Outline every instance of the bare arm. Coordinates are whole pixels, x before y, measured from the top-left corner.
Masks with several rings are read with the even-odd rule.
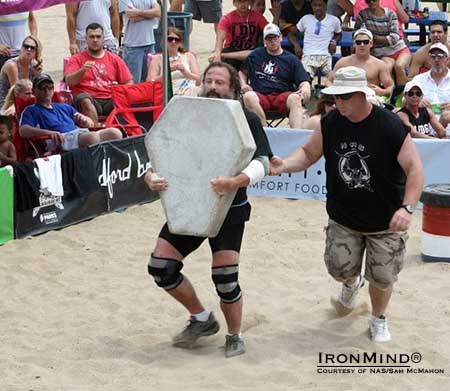
[[[64,135],[59,132],[40,128],[36,128],[29,125],[22,125],[19,129],[19,134],[24,138],[31,138],[36,137],[47,136],[57,143],[60,144],[64,142]]]
[[[420,68],[424,65],[425,55],[425,53],[420,50],[419,51],[413,54],[411,63],[409,69],[408,75],[408,79],[410,80],[420,72]]]
[[[66,26],[69,39],[69,48],[71,55],[75,54],[79,52],[78,46],[76,42],[76,33],[75,35],[76,27],[76,17],[78,10],[78,1],[73,3],[68,3],[65,5],[66,13]]]
[[[439,122],[436,116],[432,110],[427,108],[428,113],[430,117],[430,123],[433,128],[436,132],[439,138],[446,138],[446,131],[442,124]]]
[[[217,30],[215,47],[213,61],[221,61],[221,55],[226,36],[226,32],[218,28]]]
[[[149,67],[146,81],[158,81],[162,79],[162,63],[161,65],[162,60],[162,56],[158,55],[160,56],[154,56],[151,62]]]
[[[238,73],[241,84],[242,91],[245,93],[245,92],[250,91],[252,90],[251,86],[248,83],[248,76],[246,72],[240,70]]]
[[[405,24],[409,22],[409,16],[405,11],[402,5],[399,0],[395,0],[396,13],[399,21],[403,24]]]
[[[352,16],[353,14],[353,5],[351,1],[347,0],[338,0],[337,3],[337,5],[341,7],[346,13],[347,15]]]
[[[424,176],[422,163],[418,152],[410,136],[408,134],[404,141],[397,158],[398,162],[405,173],[406,177],[405,191],[403,199],[403,204],[413,205],[415,206],[419,200],[423,188]],[[394,214],[391,219],[389,228],[395,231],[404,231],[408,229],[410,225],[412,217],[405,209],[399,208]]]
[[[379,76],[380,81],[384,88],[379,87],[380,91],[381,92],[376,94],[378,95],[383,96],[390,96],[393,90],[394,86],[394,82],[390,73],[386,67],[385,63],[381,64],[381,68]]]
[[[159,4],[155,3],[151,8],[142,10],[140,9],[130,9],[125,11],[125,14],[129,17],[131,22],[135,21],[139,21],[145,19],[159,18],[161,15],[161,9]]]
[[[118,8],[118,1],[116,0],[111,0],[110,12],[111,26],[112,31],[114,36],[118,39],[119,39],[121,33],[120,18]]]
[[[347,66],[351,65],[347,59],[347,57],[343,57],[337,61],[334,67],[330,73],[328,74],[327,79],[325,85],[327,86],[331,86],[333,83],[335,76],[336,71],[341,68]]]
[[[10,62],[9,62],[6,67],[4,65],[4,73],[6,76],[10,85],[11,86],[15,85],[18,79],[18,71],[16,63]]]
[[[68,86],[71,87],[78,85],[81,81],[86,71],[95,66],[95,62],[91,61],[87,61],[80,69],[74,72],[65,75],[65,80]]]
[[[32,35],[37,37],[38,33],[38,27],[36,18],[33,12],[31,11],[30,10],[28,17],[28,25],[31,36]]]
[[[201,84],[201,74],[200,67],[196,58],[194,54],[188,52],[188,56],[190,68],[190,71],[186,77],[192,80],[195,80],[197,86]]]

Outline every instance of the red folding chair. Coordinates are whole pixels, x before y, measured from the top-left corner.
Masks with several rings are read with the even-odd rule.
[[[122,129],[128,136],[133,136],[142,134],[147,132],[160,115],[163,109],[163,87],[161,82],[143,82],[143,83],[120,85],[115,85],[111,87],[112,99],[115,107],[106,120],[104,124],[107,127],[114,127]]]

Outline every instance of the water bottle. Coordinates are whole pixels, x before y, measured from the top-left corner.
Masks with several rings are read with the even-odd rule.
[[[419,0],[415,0],[414,7],[414,11],[419,11],[420,9],[420,5]]]

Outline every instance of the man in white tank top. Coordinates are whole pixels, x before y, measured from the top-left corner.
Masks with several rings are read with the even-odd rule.
[[[118,53],[118,39],[120,35],[120,21],[118,9],[118,0],[85,0],[83,1],[73,2],[66,4],[67,26],[67,30],[70,44],[69,48],[71,55],[78,53],[86,49],[85,30],[88,25],[94,22],[98,23],[103,26],[104,30],[105,45],[106,49],[116,54]]]

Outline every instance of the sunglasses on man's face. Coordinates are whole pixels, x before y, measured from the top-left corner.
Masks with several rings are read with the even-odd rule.
[[[408,91],[407,94],[408,97],[414,97],[412,96],[422,97],[423,94],[422,93],[420,90],[415,90],[417,91]]]
[[[348,93],[344,94],[334,95],[334,99],[336,100],[340,99],[346,101],[351,99],[356,93],[356,92],[352,93]]]
[[[335,101],[333,100],[324,100],[323,102],[325,106],[329,106],[330,107],[335,105]]]
[[[173,43],[179,43],[181,41],[180,38],[176,37],[168,37],[168,42]]]
[[[432,53],[428,55],[431,57],[429,58],[436,59],[441,59],[439,60],[446,58],[447,56],[443,53]]]
[[[36,46],[27,44],[23,44],[22,46],[24,49],[33,51],[36,50]]]
[[[359,46],[362,45],[369,45],[370,41],[369,39],[364,39],[366,40],[355,40],[355,44]]]

